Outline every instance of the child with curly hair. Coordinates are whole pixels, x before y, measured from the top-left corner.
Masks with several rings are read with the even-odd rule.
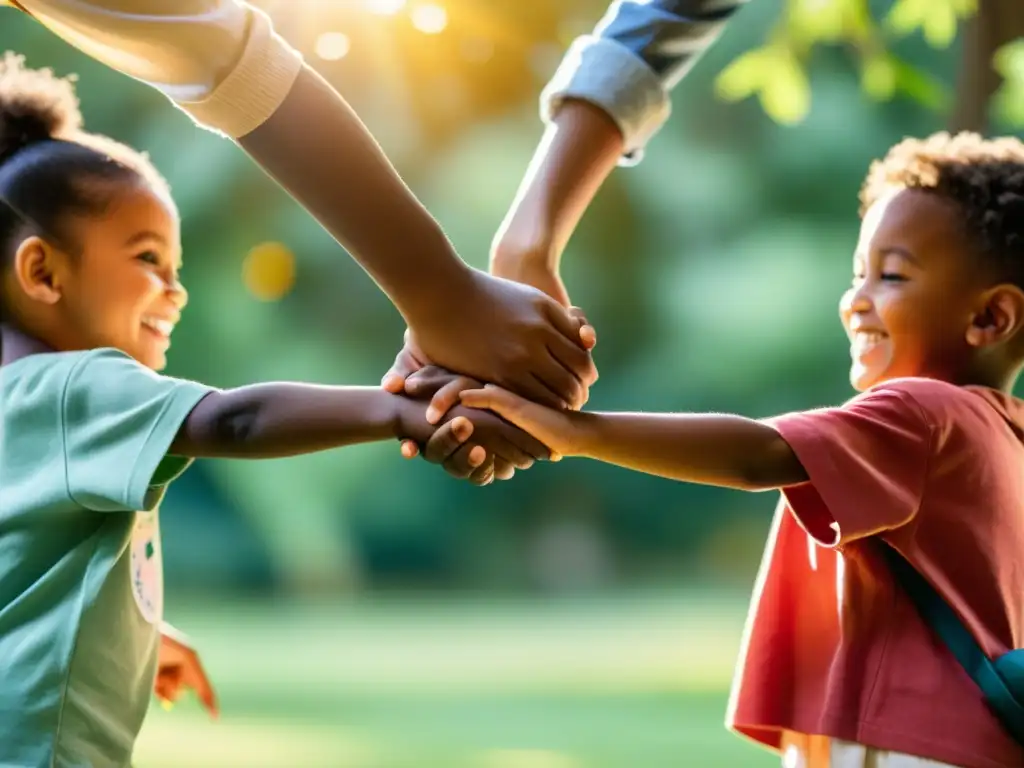
[[[370,441],[407,437],[441,455],[458,453],[472,431],[476,466],[492,451],[521,468],[548,454],[541,444],[490,414],[466,411],[438,429],[425,420],[426,404],[374,388],[272,383],[221,391],[193,382],[158,375],[188,296],[179,278],[181,255],[178,214],[165,181],[144,156],[110,139],[85,133],[72,86],[47,71],[28,71],[18,56],[0,58],[0,403],[0,734],[0,764],[7,766],[127,766],[153,690],[163,699],[174,699],[182,685],[195,686],[209,708],[215,709],[212,692],[194,653],[170,630],[161,631],[163,597],[158,505],[168,485],[197,457],[266,458],[302,454]]]
[[[1013,138],[989,140],[967,133],[903,141],[872,166],[861,192],[862,231],[853,260],[853,285],[841,296],[839,316],[850,341],[851,383],[861,394],[840,407],[796,413],[761,421],[723,414],[577,413],[551,410],[494,387],[462,391],[462,404],[493,410],[538,438],[557,454],[586,457],[669,478],[751,491],[781,489],[782,493],[754,592],[727,720],[733,730],[782,753],[788,768],[889,768],[946,765],[999,768],[1024,765],[1024,749],[990,708],[986,696],[919,610],[903,577],[897,577],[892,552],[897,551],[952,610],[989,659],[1024,645],[1024,403],[1010,394],[1024,362],[1024,144]]]

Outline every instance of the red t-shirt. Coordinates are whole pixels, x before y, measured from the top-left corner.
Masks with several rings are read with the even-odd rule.
[[[810,481],[785,490],[771,530],[752,600],[729,709],[728,726],[775,749],[783,730],[822,735],[971,768],[1024,767],[1024,750],[1006,733],[985,704],[981,692],[928,627],[889,575],[875,535],[894,545],[952,605],[991,657],[1024,645],[1024,402],[992,390],[921,379],[902,379],[881,385],[838,408],[793,414],[770,420],[801,459]]]

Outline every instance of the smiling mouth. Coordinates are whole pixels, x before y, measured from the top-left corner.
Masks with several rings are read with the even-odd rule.
[[[155,317],[143,317],[141,321],[142,326],[164,339],[169,339],[174,329],[175,325],[173,322]]]
[[[854,333],[851,339],[851,352],[855,357],[860,357],[866,354],[881,344],[888,338],[886,334],[878,331],[859,331]]]

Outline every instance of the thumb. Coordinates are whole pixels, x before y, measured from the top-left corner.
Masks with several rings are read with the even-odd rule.
[[[385,390],[394,394],[403,394],[406,379],[424,366],[406,345],[397,355],[391,367],[381,380],[381,385]]]

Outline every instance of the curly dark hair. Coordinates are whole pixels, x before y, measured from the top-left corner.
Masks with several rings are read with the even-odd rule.
[[[892,147],[884,158],[872,164],[860,191],[861,216],[880,197],[894,189],[917,189],[938,195],[952,202],[961,212],[966,233],[982,255],[990,260],[1002,279],[1009,280],[1024,287],[1024,142],[1012,137],[986,139],[976,133],[964,132],[953,135],[942,131],[923,139],[908,138]]]

